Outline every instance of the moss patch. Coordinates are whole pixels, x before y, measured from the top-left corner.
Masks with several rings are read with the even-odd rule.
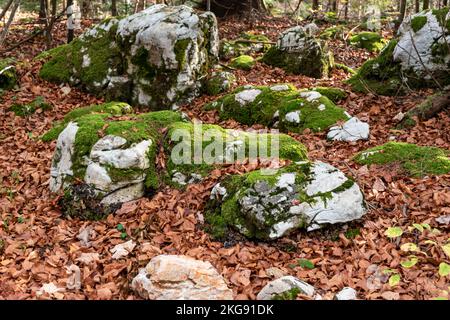
[[[44,97],[40,96],[36,98],[31,102],[27,104],[14,104],[8,109],[13,112],[18,116],[23,117],[28,116],[35,113],[37,111],[36,110],[40,109],[44,111],[49,110],[53,107],[51,105],[45,101]]]
[[[224,92],[229,91],[236,81],[236,77],[230,72],[221,71],[219,72],[214,72],[206,81],[205,90],[208,95],[216,95]]]
[[[270,42],[270,39],[263,35],[248,32],[246,33],[242,33],[238,39],[234,40],[227,40],[221,41],[220,47],[219,54],[221,58],[227,60],[242,55],[246,55],[256,53],[266,52],[271,46],[268,42]],[[254,43],[259,42],[261,43]]]
[[[385,41],[384,40],[378,33],[372,32],[362,32],[355,35],[350,38],[350,43],[358,47],[363,48],[371,52],[377,52],[382,50],[385,45]]]
[[[417,16],[412,19],[411,20],[411,26],[414,32],[417,32],[422,29],[422,28],[427,22],[427,17],[425,16]]]
[[[336,123],[339,120],[345,120],[348,118],[345,114],[344,110],[338,107],[326,97],[319,94],[317,99],[310,100],[306,93],[298,91],[293,85],[285,85],[287,90],[272,90],[273,87],[260,86],[254,87],[241,87],[237,89],[232,93],[221,98],[205,106],[206,109],[218,109],[221,120],[233,119],[245,125],[261,124],[270,127],[274,125],[278,122],[278,128],[284,132],[290,131],[295,132],[301,132],[305,129],[310,129],[314,131],[321,131]],[[260,92],[253,101],[243,104],[239,101],[240,95],[245,94],[245,90],[259,90]],[[300,114],[298,123],[288,122],[286,115],[291,112],[299,111]]]
[[[362,152],[355,156],[355,161],[360,164],[364,165],[376,164],[385,165],[383,164],[399,163],[408,175],[416,177],[422,177],[429,174],[436,175],[450,173],[450,164],[449,151],[434,147],[424,147],[413,144],[394,142],[390,142],[381,146],[375,147]]]
[[[338,88],[324,87],[315,87],[310,90],[312,90],[318,92],[332,101],[336,103],[346,98],[347,97],[347,93],[342,89]]]
[[[250,70],[254,67],[255,63],[256,63],[254,58],[250,56],[246,55],[242,55],[238,57],[231,60],[230,65],[230,67],[245,70]]]

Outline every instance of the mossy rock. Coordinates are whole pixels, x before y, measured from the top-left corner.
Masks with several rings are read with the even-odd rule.
[[[382,50],[385,45],[385,42],[381,35],[375,32],[362,32],[355,35],[350,38],[350,43],[355,46],[368,50],[370,52],[378,52]]]
[[[301,132],[307,128],[317,132],[325,130],[340,120],[347,120],[348,118],[344,110],[338,107],[326,97],[315,91],[299,91],[293,85],[287,84],[282,84],[269,87],[267,86],[246,86],[237,88],[235,91],[205,106],[207,110],[215,109],[219,111],[220,120],[234,119],[239,122],[246,125],[261,124],[270,127],[276,127],[285,132]]]
[[[16,103],[12,105],[9,109],[10,111],[14,112],[17,116],[24,117],[34,114],[38,109],[45,111],[52,109],[52,105],[46,102],[44,98],[45,97],[39,96],[36,98],[31,102],[27,104],[18,104]]]
[[[246,55],[242,55],[238,57],[233,59],[232,59],[229,65],[230,65],[230,67],[243,70],[251,70],[254,66],[256,62],[254,58],[250,56]]]
[[[269,65],[282,68],[289,73],[317,78],[328,77],[334,65],[334,58],[332,52],[328,50],[326,43],[318,40],[314,37],[307,34],[302,27],[295,27],[285,31],[280,35],[276,46],[272,46],[267,53],[263,56],[262,61]]]
[[[64,192],[67,211],[80,217],[86,216],[79,209],[88,206],[89,216],[97,217],[99,212],[109,213],[117,209],[117,204],[137,199],[145,195],[151,195],[163,185],[179,186],[172,182],[174,174],[194,174],[200,179],[210,173],[214,168],[239,161],[265,159],[269,160],[274,158],[295,161],[306,160],[306,150],[303,145],[287,135],[279,134],[261,134],[224,129],[218,126],[195,124],[184,121],[181,114],[173,111],[163,111],[140,114],[133,114],[130,106],[124,103],[108,103],[74,110],[68,114],[64,120],[54,126],[45,136],[46,140],[58,137],[51,170],[50,188],[52,192]],[[161,171],[156,168],[156,155],[160,151],[162,146],[168,160],[166,170]],[[70,200],[76,202],[69,210]]]
[[[391,40],[387,46],[383,49],[378,57],[369,60],[360,67],[355,75],[347,81],[356,92],[373,92],[382,95],[395,95],[402,92],[402,86],[403,82],[401,76],[401,65],[393,61],[393,53],[397,44],[397,40]]]
[[[208,95],[216,95],[228,91],[234,86],[236,82],[236,78],[233,73],[224,71],[217,71],[212,74],[206,81],[205,90]]]
[[[325,29],[319,36],[320,38],[325,40],[334,39],[343,38],[346,28],[343,26],[335,26]]]
[[[226,239],[230,229],[236,230],[247,237],[262,240],[271,240],[284,236],[293,231],[300,229],[315,230],[326,224],[333,223],[340,223],[360,218],[365,212],[362,194],[357,185],[336,168],[321,162],[311,163],[306,161],[293,164],[275,171],[268,170],[258,170],[239,176],[233,176],[227,177],[213,188],[210,201],[207,206],[205,218],[208,223],[208,230],[216,239]],[[335,212],[333,219],[327,214],[331,212]]]
[[[15,66],[15,60],[10,58],[6,58],[8,59],[1,59],[0,62],[0,90],[8,90],[13,89],[17,82],[17,76]]]
[[[176,6],[154,5],[141,12],[122,19],[108,18],[89,30],[69,44],[39,55],[38,59],[50,59],[42,67],[40,75],[43,79],[58,83],[68,83],[74,86],[78,86],[98,96],[105,97],[108,101],[118,100],[148,107],[152,110],[163,110],[188,101],[201,93],[202,80],[207,76],[208,69],[218,59],[218,40],[217,21],[212,13],[196,14],[191,8],[184,6]]]
[[[219,54],[222,59],[228,60],[237,57],[241,55],[247,55],[266,52],[271,47],[270,43],[270,39],[265,36],[249,32],[241,34],[239,38],[235,40],[225,40],[221,41],[220,46],[220,50]]]
[[[354,158],[357,163],[364,165],[376,164],[380,165],[393,164],[398,164],[404,169],[406,174],[415,177],[422,177],[428,175],[435,175],[446,174],[450,172],[450,151],[434,147],[425,147],[407,143],[394,142],[390,142],[385,144],[359,153]]]
[[[347,93],[342,89],[338,88],[326,87],[315,87],[310,90],[318,92],[332,101],[332,102],[336,103],[346,98],[347,97]]]

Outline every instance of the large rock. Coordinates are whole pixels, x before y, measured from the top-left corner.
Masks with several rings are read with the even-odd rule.
[[[440,86],[444,86],[450,83],[450,51],[448,45],[450,41],[450,27],[448,23],[450,17],[448,8],[437,10],[428,10],[414,15],[409,19],[405,19],[399,29],[397,37],[388,44],[377,58],[369,60],[359,69],[357,74],[349,81],[354,90],[363,92],[372,91],[382,95],[394,95],[404,92],[409,88],[432,87]]]
[[[133,280],[131,286],[142,298],[153,300],[232,300],[233,296],[232,292],[227,286],[223,278],[209,262],[200,261],[186,256],[166,255],[161,255],[153,258],[139,273]]]
[[[328,224],[342,223],[361,218],[366,213],[362,192],[356,183],[346,177],[342,172],[330,165],[322,162],[299,162],[269,174],[258,170],[245,175],[227,178],[213,188],[206,218],[210,225],[211,231],[215,237],[225,237],[230,227],[250,238],[265,239],[277,239],[297,229],[304,228],[310,231],[318,229]]]
[[[58,82],[67,82],[73,85],[79,85],[92,93],[114,99],[151,107],[155,110],[168,109],[199,94],[201,85],[201,79],[207,75],[208,67],[217,60],[219,47],[217,22],[215,16],[210,12],[198,14],[186,6],[173,7],[164,5],[154,5],[143,11],[120,20],[114,18],[108,19],[88,31],[68,45],[62,46],[48,53],[52,57],[43,67],[39,75],[45,79]]]
[[[325,43],[308,34],[301,25],[284,31],[279,37],[276,45],[271,47],[267,53],[263,57],[263,62],[273,66],[280,67],[291,73],[295,74],[304,75],[317,78],[327,77],[334,64],[333,54],[328,49]]]
[[[215,109],[219,111],[220,118],[224,120],[229,119],[234,119],[239,122],[247,125],[260,124],[270,127],[274,127],[286,132],[301,132],[305,129],[310,129],[314,131],[322,131],[333,125],[340,120],[347,120],[350,118],[343,109],[337,106],[325,96],[317,91],[297,90],[293,85],[287,84],[280,84],[272,86],[246,86],[240,87],[231,93],[205,106],[206,109]]]
[[[44,141],[58,140],[52,162],[50,184],[51,191],[64,193],[62,209],[69,215],[90,219],[112,212],[122,203],[140,198],[145,194],[151,194],[159,188],[161,184],[171,181],[174,188],[198,182],[218,166],[248,159],[255,161],[262,158],[278,158],[294,161],[306,160],[306,148],[294,139],[284,134],[263,134],[224,129],[220,126],[196,124],[185,121],[180,113],[169,111],[160,111],[134,115],[130,106],[124,103],[112,103],[105,104],[76,109],[67,114],[62,122],[57,124],[42,137]],[[158,146],[162,146],[167,158],[166,171],[157,172],[156,161]]]

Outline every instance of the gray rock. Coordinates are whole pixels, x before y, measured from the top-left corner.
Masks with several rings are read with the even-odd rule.
[[[344,287],[342,290],[335,295],[335,300],[355,300],[357,299],[357,295],[356,291],[352,288],[348,287]]]
[[[296,288],[301,293],[308,296],[313,297],[315,292],[315,288],[309,284],[298,279],[292,276],[285,276],[269,282],[257,295],[257,300],[272,300],[278,296],[290,291]]]
[[[359,118],[353,117],[350,119],[341,126],[335,126],[331,127],[327,135],[327,139],[338,141],[345,141],[349,142],[361,140],[368,140],[370,131],[368,124],[357,119]]]

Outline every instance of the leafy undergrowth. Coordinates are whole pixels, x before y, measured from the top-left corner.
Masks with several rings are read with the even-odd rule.
[[[0,109],[0,298],[33,299],[44,284],[51,283],[62,289],[50,297],[62,299],[139,299],[129,288],[130,281],[151,258],[161,253],[186,255],[211,262],[219,271],[233,290],[237,299],[254,299],[262,287],[272,278],[273,268],[284,274],[296,276],[316,287],[325,298],[332,298],[333,294],[345,286],[356,288],[360,299],[431,299],[446,296],[449,284],[444,263],[449,264],[448,247],[448,225],[435,219],[450,214],[450,175],[430,176],[419,179],[405,176],[399,166],[358,165],[352,159],[356,153],[392,140],[450,149],[450,117],[446,113],[406,130],[393,130],[396,124],[394,117],[400,112],[406,112],[432,92],[412,93],[403,98],[375,96],[351,93],[339,104],[352,114],[371,124],[371,140],[352,143],[328,142],[324,133],[305,132],[291,135],[307,146],[310,158],[329,162],[354,178],[361,187],[371,210],[361,222],[310,233],[299,233],[272,243],[248,242],[239,237],[226,243],[212,241],[209,235],[203,231],[203,207],[213,185],[225,174],[250,171],[250,165],[231,166],[214,172],[200,184],[189,186],[185,192],[170,188],[160,191],[152,200],[144,199],[125,205],[115,214],[102,221],[89,222],[64,218],[48,188],[49,170],[55,144],[37,139],[73,108],[101,102],[101,100],[76,90],[44,82],[37,77],[40,62],[31,62],[31,54],[19,69],[21,88],[4,94]],[[235,71],[239,85],[249,84],[262,85],[290,82],[301,88],[320,86],[335,86],[350,90],[342,82],[348,75],[337,69],[329,80],[316,80],[305,77],[287,75],[281,70],[258,63],[251,71]],[[200,107],[215,97],[201,97],[183,108],[189,115],[210,123],[218,123],[228,128],[246,128],[231,120],[220,123],[214,111],[206,112]],[[39,110],[23,118],[8,110],[13,103],[27,104],[40,95],[53,105],[53,110]],[[355,68],[370,56],[361,50],[346,49],[344,42],[332,46],[339,61]],[[125,258],[114,260],[110,250],[116,245],[131,238],[138,246]],[[272,40],[277,31],[288,26],[287,22],[274,19],[272,23],[265,21],[261,30],[270,29]],[[232,35],[245,29],[245,25],[232,22],[221,24],[221,34]],[[67,289],[67,285],[78,267],[81,275],[81,290]],[[38,52],[37,43],[30,43],[19,52]],[[20,32],[13,30],[12,39]],[[411,252],[412,244],[419,250]],[[158,165],[164,166],[161,158]]]

